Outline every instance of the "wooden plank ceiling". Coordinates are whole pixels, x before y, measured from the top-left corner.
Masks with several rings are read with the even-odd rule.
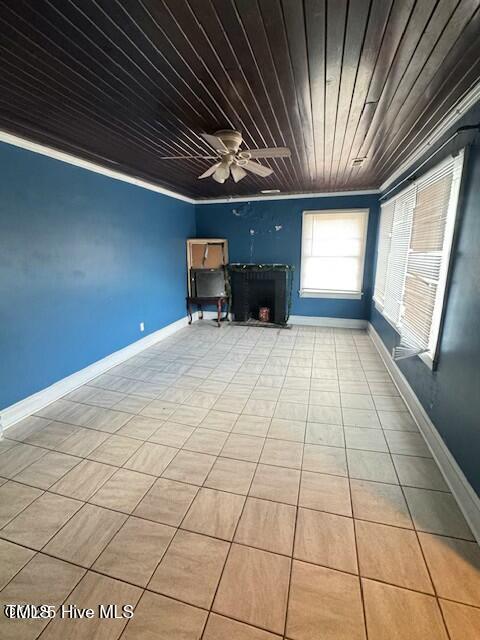
[[[149,180],[189,196],[206,197],[257,193],[262,189],[279,189],[283,192],[347,190],[378,187],[428,136],[434,126],[480,78],[480,0],[0,0],[0,128]],[[161,160],[161,156],[209,154],[211,150],[199,134],[232,127],[242,132],[246,147],[289,146],[292,158],[264,161],[275,173],[264,179],[251,175],[236,185],[231,179],[223,184],[197,178],[212,162],[203,160]],[[354,158],[366,158],[361,166],[353,166]]]

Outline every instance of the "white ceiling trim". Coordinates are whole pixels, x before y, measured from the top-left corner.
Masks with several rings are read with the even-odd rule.
[[[427,141],[421,145],[418,149],[407,158],[397,170],[390,175],[380,187],[380,192],[384,192],[399,178],[406,172],[430,150],[453,126],[457,122],[464,116],[466,112],[476,104],[480,99],[480,83],[477,83],[460,99],[455,107],[443,118]]]
[[[99,174],[134,185],[193,204],[216,204],[236,202],[292,199],[330,197],[379,194],[379,190],[370,190],[335,192],[294,193],[288,194],[266,194],[246,196],[235,196],[204,199],[194,199],[142,179],[131,176],[122,172],[110,169],[98,164],[58,150],[54,148],[34,142],[22,137],[14,135],[4,131],[0,131],[0,142],[19,147]]]
[[[149,190],[177,199],[193,204],[196,203],[194,199],[188,197],[145,180],[131,176],[122,172],[109,169],[93,162],[88,161],[44,145],[36,143],[21,137],[0,130],[0,142],[16,146],[87,170]]]
[[[0,141],[9,144],[62,161],[111,178],[135,185],[188,203],[201,205],[240,202],[284,200],[307,198],[318,198],[367,195],[375,195],[383,192],[431,149],[452,126],[472,107],[480,100],[480,83],[477,83],[457,104],[438,125],[429,139],[414,152],[407,159],[378,189],[326,192],[264,194],[245,196],[235,196],[194,199],[142,179],[131,176],[122,172],[110,169],[98,164],[58,150],[0,130]]]
[[[198,199],[194,202],[201,205],[206,204],[217,204],[237,202],[267,201],[270,200],[286,200],[295,199],[314,198],[337,197],[348,196],[371,195],[378,194],[381,192],[375,188],[368,190],[347,191],[327,192],[320,192],[290,193],[270,195],[234,196],[224,198]]]

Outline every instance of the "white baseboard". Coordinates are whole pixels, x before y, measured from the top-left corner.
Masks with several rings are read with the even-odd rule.
[[[327,327],[339,328],[366,329],[369,321],[357,319],[349,319],[329,317],[304,316],[296,315],[291,315],[289,318],[289,324],[297,325]],[[204,319],[217,319],[217,311],[204,311]]]
[[[480,499],[470,484],[448,448],[405,377],[393,359],[374,327],[369,322],[368,331],[371,338],[412,415],[450,489],[456,500],[476,539],[480,543]]]
[[[325,327],[341,328],[360,329],[365,329],[368,325],[368,321],[360,319],[337,318],[333,317],[322,317],[310,316],[292,315],[288,318],[290,323],[296,325],[303,325]]]
[[[0,411],[0,438],[3,429],[7,428],[21,420],[37,412],[41,409],[105,372],[173,334],[188,324],[188,317],[184,317],[101,359],[42,390]],[[192,316],[197,319],[197,313]]]

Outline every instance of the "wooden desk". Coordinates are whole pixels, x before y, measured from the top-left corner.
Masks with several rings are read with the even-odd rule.
[[[192,305],[196,305],[198,307],[200,315],[200,319],[203,319],[203,305],[215,305],[217,309],[217,326],[220,327],[220,322],[223,320],[229,320],[229,314],[230,300],[226,295],[221,297],[186,297],[187,310],[189,318],[189,324],[192,324]],[[222,311],[223,305],[227,305],[226,316],[222,319]]]

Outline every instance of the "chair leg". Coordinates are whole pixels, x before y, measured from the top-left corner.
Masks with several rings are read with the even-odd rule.
[[[217,326],[220,327],[221,316],[222,308],[222,303],[220,299],[218,300],[217,301]]]

